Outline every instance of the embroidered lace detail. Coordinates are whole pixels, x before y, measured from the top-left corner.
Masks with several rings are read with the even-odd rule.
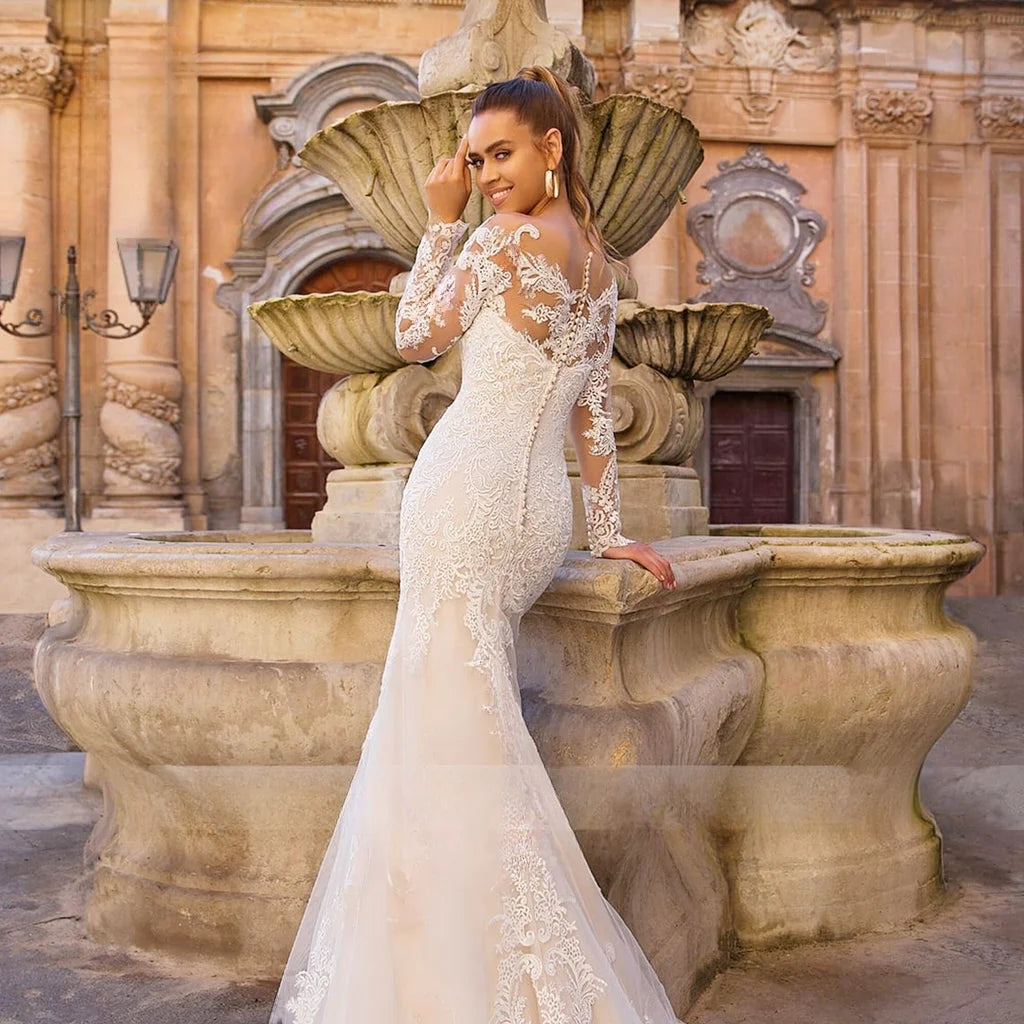
[[[559,896],[552,876],[536,845],[534,815],[520,801],[508,800],[505,812],[509,825],[509,841],[502,853],[502,864],[512,883],[512,892],[503,899],[498,950],[502,956],[498,970],[498,992],[490,1024],[527,1024],[527,992],[531,993],[540,1011],[540,1024],[583,1024],[591,1021],[593,1005],[607,986],[606,981],[596,976],[581,947],[576,926]]]
[[[578,407],[584,409],[589,417],[589,425],[582,430],[582,437],[589,443],[586,452],[580,453],[581,444],[576,446],[581,465],[582,496],[587,520],[589,544],[593,555],[598,558],[607,548],[631,543],[620,533],[620,512],[618,478],[613,421],[610,409],[610,365],[605,361],[591,373],[578,399]],[[594,485],[594,472],[600,473]]]
[[[631,542],[621,535],[617,461],[611,412],[609,364],[613,347],[617,293],[614,279],[595,297],[589,293],[589,256],[583,286],[574,290],[560,266],[546,258],[539,226],[513,217],[494,216],[472,234],[456,260],[453,251],[467,229],[463,222],[428,224],[396,317],[396,345],[407,357],[421,361],[433,359],[449,348],[485,310],[493,314],[495,327],[510,332],[542,351],[557,367],[585,366],[588,372],[571,420],[581,475],[591,553],[598,557],[609,547]],[[510,375],[494,398],[512,414],[514,378]],[[547,394],[528,414],[537,421],[546,408]]]
[[[415,262],[399,304],[396,331],[396,346],[399,351],[421,348],[434,330],[446,327],[445,317],[453,305],[455,281],[448,273],[452,265],[455,246],[468,229],[468,224],[460,220],[451,222],[430,221],[419,245]],[[442,352],[432,345],[426,355],[418,356],[416,361],[426,362],[439,356]],[[407,309],[419,311],[406,328],[401,327]]]

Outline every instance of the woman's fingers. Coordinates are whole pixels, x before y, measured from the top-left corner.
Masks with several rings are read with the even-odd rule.
[[[648,545],[640,542],[635,542],[630,544],[608,549],[605,553],[605,557],[630,559],[653,574],[666,589],[674,589],[676,585],[675,575],[670,562]]]
[[[468,139],[463,137],[454,156],[439,159],[425,181],[425,186],[428,211],[446,222],[454,222],[462,216],[472,188],[472,182],[468,166],[465,159],[468,152]]]

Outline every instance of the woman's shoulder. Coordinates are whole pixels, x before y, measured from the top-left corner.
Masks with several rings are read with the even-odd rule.
[[[483,233],[502,236],[519,241],[525,236],[535,239],[540,238],[541,232],[537,223],[526,214],[496,212],[481,223],[474,233]]]

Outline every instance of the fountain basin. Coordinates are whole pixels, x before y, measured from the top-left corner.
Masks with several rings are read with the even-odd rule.
[[[652,959],[680,1016],[735,942],[764,944],[868,930],[911,917],[940,890],[939,834],[916,795],[917,768],[967,698],[973,647],[971,636],[941,613],[941,593],[981,557],[980,545],[952,535],[800,527],[791,532],[753,529],[658,542],[674,563],[680,586],[669,594],[633,565],[573,553],[523,624],[519,648],[524,713],[597,877]],[[68,586],[72,597],[37,647],[34,678],[53,718],[87,751],[107,808],[92,840],[97,856],[85,926],[96,939],[162,951],[249,977],[274,977],[283,964],[310,885],[348,785],[375,702],[397,601],[398,573],[394,547],[312,544],[308,533],[60,535],[35,549],[35,562]],[[837,806],[821,794],[823,778],[842,796]]]
[[[298,156],[305,166],[337,183],[349,200],[395,250],[413,258],[429,217],[422,185],[439,159],[453,156],[467,128],[474,92],[444,92],[413,102],[387,102],[350,115],[312,135]],[[640,95],[613,95],[596,104],[584,104],[584,135],[580,169],[590,186],[597,220],[605,239],[623,256],[632,255],[651,239],[673,209],[680,193],[704,158],[694,125],[677,110]],[[478,190],[473,191],[462,217],[474,229],[490,212]]]
[[[399,298],[387,292],[368,292],[357,291],[285,296],[250,305],[247,310],[280,351],[294,361],[316,370],[338,374],[353,374],[389,372],[407,365],[398,353],[395,344],[395,323]]]
[[[753,351],[764,332],[774,321],[766,307],[747,303],[700,303],[661,307],[654,307],[635,301],[626,300],[619,303],[615,339],[615,351],[627,366],[648,365],[668,377],[705,381],[715,380],[737,369]]]

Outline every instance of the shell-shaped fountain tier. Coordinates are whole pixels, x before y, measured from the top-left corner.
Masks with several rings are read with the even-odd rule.
[[[294,295],[268,300],[250,305],[248,311],[278,349],[294,361],[313,369],[342,375],[391,371],[405,365],[395,347],[395,320],[399,298],[387,292],[337,292],[324,294]]]
[[[668,376],[692,380],[710,381],[723,376],[740,366],[752,352],[765,331],[774,321],[765,307],[747,303],[702,303],[655,307],[634,301],[621,301],[618,306],[615,351],[629,367],[646,364]]]
[[[304,165],[337,183],[351,203],[395,249],[412,258],[423,232],[428,215],[422,183],[441,157],[453,155],[467,127],[473,92],[446,92],[414,102],[387,102],[352,114],[313,135],[298,156]],[[584,176],[589,182],[599,225],[606,241],[625,257],[633,254],[649,240],[669,216],[682,190],[704,158],[697,130],[681,112],[639,95],[610,95],[600,103],[584,106],[584,144],[581,165]],[[492,210],[475,188],[462,218],[475,229]]]

